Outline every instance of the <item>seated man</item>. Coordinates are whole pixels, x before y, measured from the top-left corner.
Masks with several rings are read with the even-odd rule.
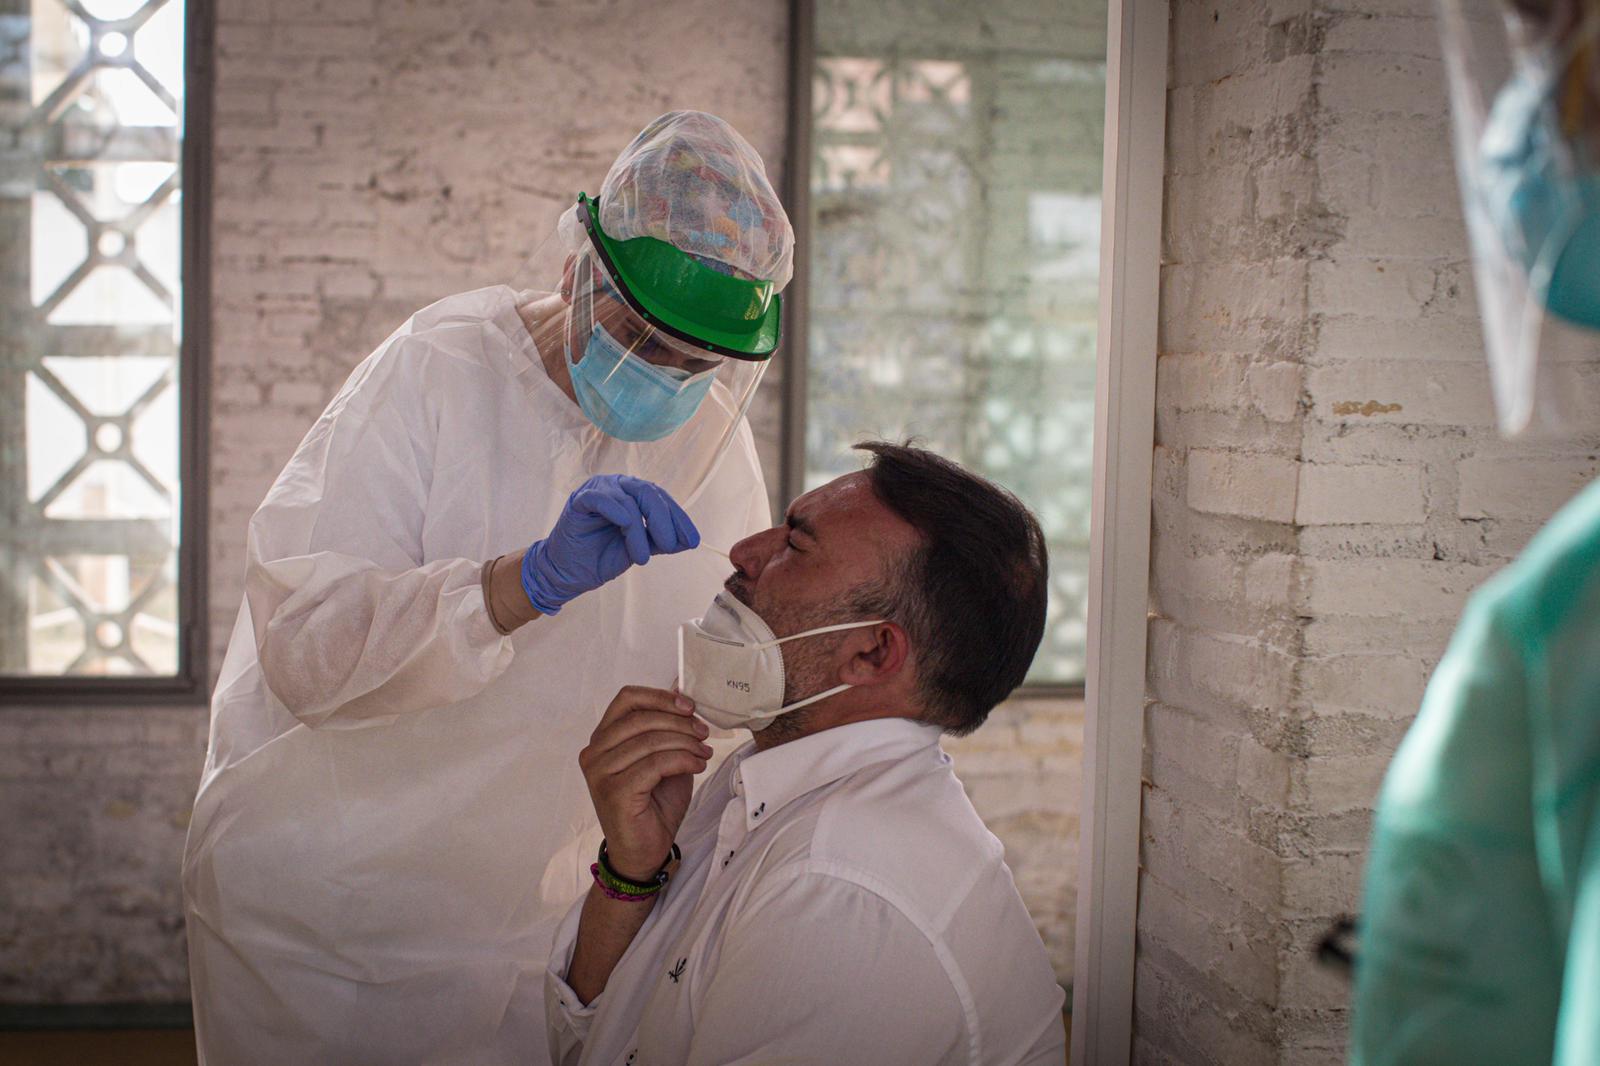
[[[807,493],[792,504],[785,525],[742,540],[731,552],[735,571],[705,618],[680,629],[680,692],[627,687],[610,703],[580,759],[605,838],[589,892],[559,930],[546,984],[549,1037],[555,1063],[1031,1064],[1064,1062],[1063,996],[1003,859],[1002,845],[983,826],[939,746],[940,733],[969,734],[1022,680],[1043,635],[1047,552],[1036,520],[1013,496],[926,450],[877,443],[870,467]],[[742,724],[755,735],[690,795],[712,752],[696,712],[718,725]]]

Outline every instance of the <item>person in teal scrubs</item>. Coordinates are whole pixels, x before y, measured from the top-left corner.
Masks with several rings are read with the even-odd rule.
[[[1399,1066],[1403,1064],[1589,1066],[1600,1063],[1600,484],[1592,485],[1553,519],[1517,561],[1476,593],[1428,689],[1421,711],[1390,767],[1380,800],[1368,867],[1356,974],[1350,1062],[1355,1066]]]
[[[1521,556],[1474,595],[1387,775],[1377,809],[1360,920],[1349,1059],[1352,1066],[1600,1066],[1600,483],[1579,494],[1536,536]],[[1510,436],[1541,422],[1541,399],[1565,391],[1549,385],[1572,361],[1544,358],[1542,344],[1554,338],[1600,352],[1600,4],[1596,0],[1442,0],[1441,16],[1457,134],[1457,159],[1501,427]],[[1484,62],[1494,33],[1511,63]]]

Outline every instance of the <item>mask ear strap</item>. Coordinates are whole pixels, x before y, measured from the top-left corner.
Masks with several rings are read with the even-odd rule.
[[[849,684],[841,684],[832,688],[824,690],[809,697],[781,707],[777,710],[761,717],[764,724],[769,724],[776,718],[782,715],[809,705],[838,694],[856,686]]]
[[[825,690],[805,699],[796,702],[781,709],[780,713],[801,708],[855,687],[850,684],[841,684],[832,688]]]
[[[838,624],[816,628],[752,646],[762,650],[780,645],[787,642],[807,637],[861,628],[886,623],[886,619],[872,620]]]

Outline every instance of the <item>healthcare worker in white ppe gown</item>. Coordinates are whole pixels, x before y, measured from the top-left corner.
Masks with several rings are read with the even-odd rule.
[[[793,231],[753,148],[723,121],[701,112],[672,112],[654,121],[620,154],[595,197],[578,195],[561,213],[544,292],[494,287],[448,297],[414,314],[358,366],[294,453],[249,524],[246,592],[213,699],[209,749],[182,868],[196,1028],[206,1063],[528,1064],[545,1058],[542,977],[555,921],[585,886],[598,835],[576,757],[602,709],[624,683],[673,681],[676,624],[720,587],[728,562],[716,553],[771,522],[745,411],[778,340],[779,292],[792,273]]]

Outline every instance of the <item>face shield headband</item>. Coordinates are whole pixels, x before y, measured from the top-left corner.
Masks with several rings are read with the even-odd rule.
[[[769,360],[780,339],[781,299],[771,282],[746,280],[714,271],[668,243],[647,237],[615,242],[600,228],[598,202],[580,193],[576,210],[590,249],[628,307],[654,329],[684,345],[700,348],[714,355],[755,362]]]

